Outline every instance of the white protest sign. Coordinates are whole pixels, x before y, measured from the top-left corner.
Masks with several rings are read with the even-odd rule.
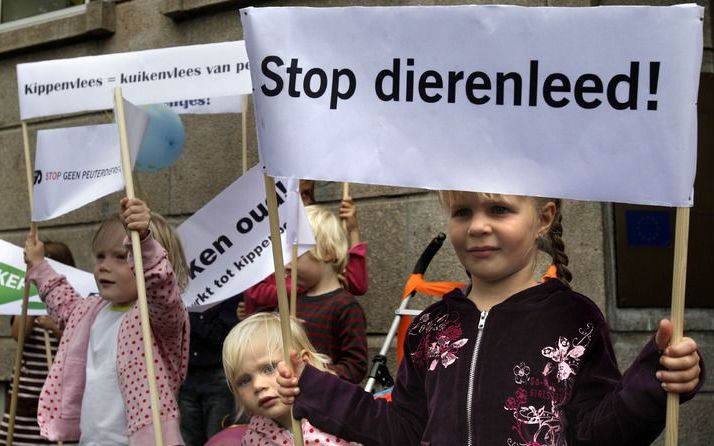
[[[200,99],[210,103],[218,97],[245,95],[252,93],[248,63],[243,40],[218,43],[177,47],[37,62],[17,65],[18,90],[21,119],[92,110],[111,109],[114,87],[121,87],[124,96],[136,104],[145,104]],[[236,107],[241,108],[239,99]]]
[[[149,115],[143,110],[125,99],[123,99],[123,106],[125,121],[126,125],[130,159],[132,167],[134,168],[143,138],[149,122]],[[115,109],[115,120],[118,115]],[[119,149],[118,144],[116,149]],[[118,136],[118,127],[117,134]]]
[[[45,221],[75,210],[104,196],[120,190],[124,187],[119,151],[118,130],[116,124],[99,125],[45,130],[38,131],[35,162],[32,215],[32,221]]]
[[[691,207],[696,160],[696,102],[702,54],[702,8],[693,4],[668,7],[633,6],[573,8],[494,6],[316,8],[247,8],[240,11],[251,64],[261,160],[270,175],[424,188],[483,191],[592,200]]]
[[[7,315],[21,315],[21,307],[24,291],[24,282],[26,266],[23,259],[23,249],[0,239],[0,314]],[[92,293],[97,293],[96,283],[92,274],[63,264],[50,259],[47,260],[55,271],[64,276],[80,295],[86,296]],[[45,306],[39,298],[37,289],[32,285],[28,305],[28,315],[42,315],[47,314]]]
[[[121,166],[117,124],[110,124],[43,130],[38,131],[35,164],[33,194],[32,221],[45,221],[75,210],[100,198],[124,188],[124,182]],[[148,115],[142,110],[124,99],[124,106],[132,165],[136,158],[148,121]]]
[[[207,114],[230,113],[242,113],[242,96],[224,96],[226,97],[202,98],[186,99],[176,100],[164,103],[174,111],[179,114]]]
[[[263,173],[257,165],[225,189],[192,216],[181,224],[178,230],[189,265],[189,284],[183,295],[186,306],[193,311],[201,311],[209,306],[243,291],[273,273],[274,269]],[[295,224],[286,215],[285,209],[287,200],[298,202],[297,224],[299,228],[298,240],[299,246],[298,253],[302,254],[314,245],[314,236],[298,193],[288,193],[285,179],[276,182],[276,189],[281,217],[281,238],[284,259],[289,262],[291,258],[291,244],[286,243],[286,231],[291,232],[289,225]]]

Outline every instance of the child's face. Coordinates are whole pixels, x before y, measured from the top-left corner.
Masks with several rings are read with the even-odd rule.
[[[315,182],[311,180],[299,180],[299,189],[302,201],[305,206],[315,204],[314,192]]]
[[[284,427],[288,428],[291,424],[290,413],[290,407],[283,404],[278,396],[277,371],[277,365],[283,358],[279,351],[268,351],[264,342],[257,340],[249,348],[248,353],[244,357],[238,371],[236,381],[232,383],[235,390],[237,399],[248,413],[274,419]]]
[[[126,304],[134,302],[137,298],[137,291],[135,277],[127,260],[128,251],[122,242],[125,235],[123,228],[119,223],[104,230],[103,236],[96,243],[94,247],[95,266],[93,272],[101,297],[113,304]]]
[[[533,267],[537,250],[537,238],[548,230],[550,222],[541,217],[541,213],[537,211],[535,201],[531,198],[508,195],[495,195],[491,199],[475,193],[459,193],[454,195],[449,207],[448,230],[450,240],[461,263],[475,280],[494,282],[515,277],[532,281]]]
[[[297,266],[297,287],[309,290],[317,286],[331,270],[331,266],[327,263],[321,261],[314,257],[312,253],[307,252],[298,257]]]

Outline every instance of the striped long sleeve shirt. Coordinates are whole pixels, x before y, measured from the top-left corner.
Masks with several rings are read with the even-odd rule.
[[[318,352],[328,355],[332,360],[332,369],[342,378],[355,383],[360,383],[367,373],[368,364],[365,313],[353,295],[341,287],[331,292],[315,296],[300,295],[297,302],[297,318],[304,320],[305,329],[310,340]]]
[[[40,436],[40,430],[37,420],[37,406],[40,393],[48,373],[47,359],[45,345],[45,330],[38,325],[34,325],[30,334],[26,337],[22,354],[22,363],[20,371],[18,396],[14,427],[13,446],[28,446],[57,444]],[[0,426],[0,444],[5,445],[7,441],[9,418],[9,409],[12,390],[7,393],[6,410]],[[57,354],[58,339],[50,333],[50,343],[52,358]],[[34,324],[33,317],[29,317],[27,323]]]

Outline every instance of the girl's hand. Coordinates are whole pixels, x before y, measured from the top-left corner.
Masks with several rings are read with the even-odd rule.
[[[349,246],[352,247],[360,242],[359,226],[357,218],[357,214],[356,207],[352,198],[351,197],[347,197],[342,200],[339,212],[339,217],[343,220],[348,237]]]
[[[236,315],[238,320],[241,321],[246,318],[247,314],[245,308],[245,303],[243,302],[239,302],[236,309]]]
[[[290,359],[293,365],[294,372],[288,368],[284,361],[280,361],[278,364],[278,375],[276,379],[279,386],[278,393],[282,402],[287,405],[291,405],[295,403],[295,398],[299,395],[300,391],[298,386],[298,382],[304,368],[304,363],[298,359],[298,355],[295,351],[291,351],[290,355]]]
[[[24,252],[24,258],[25,262],[29,267],[33,267],[43,261],[45,256],[44,245],[38,238],[36,233],[28,233],[25,243]]]
[[[657,346],[663,353],[660,358],[660,362],[666,369],[657,372],[657,377],[662,383],[662,387],[668,392],[680,394],[693,391],[696,387],[699,381],[700,368],[699,365],[700,359],[695,341],[689,337],[685,337],[679,342],[672,345],[668,345],[672,335],[672,323],[665,319],[660,322],[659,328],[655,336],[655,342]]]
[[[340,206],[339,213],[340,218],[345,221],[346,228],[349,233],[354,230],[358,230],[358,224],[356,211],[356,207],[352,198],[350,197],[345,197],[342,201]]]
[[[49,316],[39,316],[35,318],[35,324],[42,328],[46,330],[52,331],[55,337],[61,337],[62,332],[59,328]]]
[[[120,216],[122,223],[127,231],[134,230],[138,232],[142,240],[148,235],[151,216],[151,212],[145,202],[137,198],[131,199],[125,197],[120,201],[121,209]]]

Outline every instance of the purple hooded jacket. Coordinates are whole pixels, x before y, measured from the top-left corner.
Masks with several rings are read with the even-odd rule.
[[[556,280],[549,281],[517,293],[487,312],[480,312],[461,290],[454,290],[414,319],[406,336],[404,361],[400,365],[391,403],[373,398],[361,389],[307,366],[298,382],[301,392],[295,403],[294,416],[307,419],[316,427],[345,439],[371,445],[459,445],[482,446],[649,445],[663,429],[665,417],[666,395],[654,374],[660,368],[659,353],[652,338],[624,375],[620,375],[604,318],[594,303]],[[696,391],[682,397],[682,401],[691,398]],[[703,385],[703,368],[697,390]]]

